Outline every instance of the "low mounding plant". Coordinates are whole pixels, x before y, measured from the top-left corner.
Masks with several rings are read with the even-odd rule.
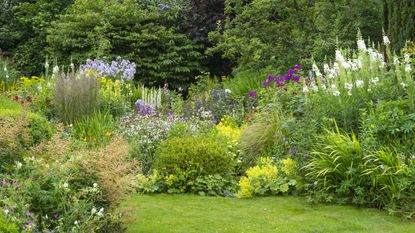
[[[277,164],[269,157],[264,157],[259,159],[258,165],[249,168],[246,172],[246,176],[242,177],[239,182],[240,189],[238,193],[237,192],[237,197],[241,198],[245,198],[257,195],[257,196],[270,195],[283,194],[288,192],[294,188],[297,183],[296,179],[288,178],[293,176],[296,168],[296,163],[291,159],[286,159],[282,161],[282,167],[278,170]]]
[[[93,71],[85,74],[75,73],[62,74],[57,78],[54,103],[61,121],[67,124],[72,124],[83,117],[92,115],[99,107],[99,92],[100,88],[99,81]]]
[[[85,161],[83,163],[86,170],[90,173],[96,175],[98,179],[97,183],[103,191],[103,196],[110,204],[115,205],[131,190],[131,180],[138,169],[138,164],[136,160],[131,160],[129,157],[129,144],[120,137],[116,137],[105,147],[94,150],[81,152]]]
[[[210,176],[218,177],[229,178],[234,170],[235,163],[232,156],[228,154],[226,145],[214,139],[207,138],[200,136],[189,137],[173,138],[161,143],[158,149],[155,166],[160,175],[164,180],[169,192],[181,193],[184,192],[200,191],[197,187],[204,184],[201,179],[205,179]]]

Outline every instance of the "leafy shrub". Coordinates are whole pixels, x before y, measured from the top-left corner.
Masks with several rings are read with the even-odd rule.
[[[157,11],[147,7],[146,2],[134,1],[99,0],[92,2],[84,0],[78,0],[49,27],[47,39],[51,53],[59,59],[68,63],[71,56],[76,64],[83,63],[86,59],[107,57],[111,59],[121,56],[135,63],[137,72],[136,77],[148,84],[162,86],[165,79],[175,86],[185,85],[200,68],[200,62],[201,55],[196,44],[190,40],[183,34],[179,33],[173,28],[168,28],[161,24],[167,20],[166,15],[163,11]]]
[[[140,114],[129,114],[121,120],[121,127],[120,131],[122,135],[126,136],[129,140],[132,147],[132,156],[140,161],[141,174],[150,175],[153,168],[157,148],[160,143],[168,138],[176,137],[180,137],[188,135],[193,135],[206,133],[210,130],[211,122],[204,122],[194,118],[189,119],[170,117],[165,118],[165,117],[154,115],[150,115],[144,116]]]
[[[297,183],[296,179],[289,179],[287,175],[291,175],[293,167],[291,163],[292,160],[287,160],[283,166],[283,170],[285,174],[280,172],[276,165],[270,157],[264,157],[259,159],[258,165],[250,168],[246,172],[246,176],[242,177],[239,182],[240,189],[238,193],[237,192],[237,197],[242,198],[250,197],[254,195],[262,196],[265,195],[273,195],[287,193],[294,188]]]
[[[196,183],[198,178],[202,178],[211,175],[220,175],[224,177],[232,174],[235,164],[232,157],[227,152],[226,146],[218,141],[200,136],[190,137],[175,138],[169,139],[161,143],[157,151],[155,167],[162,177],[164,177],[166,185],[168,186],[170,192],[190,192]]]
[[[78,120],[86,116],[91,116],[94,112],[98,110],[99,102],[99,83],[98,78],[92,72],[89,74],[69,73],[65,75],[60,75],[57,80],[54,100],[54,104],[58,112],[61,121],[67,124],[74,124]]]
[[[45,160],[38,155],[38,150],[27,152],[34,156],[28,156],[22,161],[18,163],[14,167],[12,174],[1,174],[0,177],[3,185],[0,186],[0,205],[9,210],[8,215],[8,219],[17,224],[27,231],[54,231],[65,232],[69,231],[90,232],[98,232],[119,231],[118,218],[110,213],[108,209],[107,201],[104,197],[100,188],[95,184],[96,180],[95,175],[86,173],[82,165],[84,161],[81,157],[72,155],[64,156],[54,159]],[[41,155],[46,158],[52,158],[56,155],[50,155],[46,149]],[[63,145],[56,145],[58,149]]]
[[[39,114],[29,113],[28,115],[29,125],[29,129],[30,127],[29,133],[31,137],[31,145],[36,144],[42,141],[43,140],[50,139],[52,136],[54,131],[53,126],[47,119],[40,115]]]
[[[81,152],[84,160],[83,164],[88,173],[93,174],[98,177],[97,183],[102,189],[104,198],[111,204],[115,206],[132,188],[131,185],[131,181],[134,175],[137,171],[138,166],[137,161],[129,159],[129,144],[121,138],[115,137],[106,147],[88,151]]]

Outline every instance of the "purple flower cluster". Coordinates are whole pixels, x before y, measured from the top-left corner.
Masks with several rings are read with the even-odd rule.
[[[262,83],[263,87],[267,87],[271,86],[272,83],[275,83],[276,86],[280,87],[284,86],[286,82],[292,81],[297,83],[300,81],[300,77],[299,75],[295,75],[297,71],[301,70],[303,67],[300,65],[295,65],[294,68],[288,70],[286,74],[284,75],[280,75],[277,80],[272,74],[270,74],[268,75],[268,79],[266,80]]]
[[[135,108],[137,112],[144,116],[150,115],[155,112],[155,107],[152,105],[144,103],[145,102],[140,99],[138,99],[135,103]]]
[[[98,59],[93,59],[95,60],[87,59],[86,64],[79,66],[84,74],[88,70],[97,71],[99,75],[105,77],[112,77],[116,78],[119,77],[125,80],[132,80],[136,72],[136,67],[135,63],[125,60],[118,56],[117,59],[111,62],[111,64],[105,62],[105,61]]]

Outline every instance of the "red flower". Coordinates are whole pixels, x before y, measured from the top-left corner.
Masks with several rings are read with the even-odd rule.
[[[14,100],[17,101],[19,100],[19,97],[17,96],[15,96]]]
[[[24,106],[25,102],[23,100],[20,102],[22,106],[23,104]]]

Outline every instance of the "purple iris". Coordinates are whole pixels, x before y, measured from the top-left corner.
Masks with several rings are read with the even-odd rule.
[[[279,80],[276,82],[278,87],[280,87],[284,86],[284,82],[280,80]]]
[[[294,69],[290,69],[288,72],[290,75],[291,77],[295,72],[295,70]]]
[[[265,87],[269,86],[269,82],[265,81],[262,83],[263,87]]]
[[[308,154],[304,154],[304,159],[307,160],[308,158]]]
[[[268,80],[269,82],[274,81],[276,80],[274,76],[270,74],[268,76]]]
[[[251,97],[255,97],[253,98],[257,97],[257,93],[255,91],[251,91],[250,93],[249,91],[249,96]]]
[[[300,79],[300,76],[295,76],[294,79],[294,81],[298,83]]]

